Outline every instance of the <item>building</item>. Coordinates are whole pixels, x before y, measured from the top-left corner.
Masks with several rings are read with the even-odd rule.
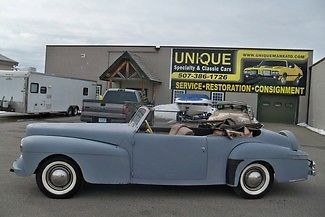
[[[46,50],[45,73],[62,75],[94,80],[98,81],[97,91],[99,95],[108,87],[131,88],[141,90],[147,94],[148,98],[158,104],[172,103],[178,93],[204,92],[214,101],[226,100],[231,101],[242,101],[251,105],[256,113],[259,120],[264,121],[290,123],[307,122],[309,79],[310,75],[309,68],[312,64],[313,50],[252,48],[193,47],[165,46],[131,46],[91,45],[47,45]]]
[[[311,74],[310,79],[310,83],[313,85],[310,85],[310,91],[308,120],[308,124],[314,127],[322,129],[325,129],[325,96],[323,90],[325,90],[324,86],[325,82],[325,57],[320,60],[312,65],[310,68]]]
[[[18,66],[18,62],[7,57],[1,54],[0,55],[0,70],[11,70],[17,66]]]

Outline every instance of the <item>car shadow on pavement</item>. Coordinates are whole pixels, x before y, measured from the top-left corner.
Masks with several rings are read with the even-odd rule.
[[[243,199],[236,194],[230,186],[224,185],[198,186],[173,186],[151,185],[141,185],[137,184],[127,185],[109,185],[91,184],[87,183],[82,186],[81,192],[75,196],[80,197],[99,197],[97,196],[111,198],[113,197],[117,199],[127,197],[136,199],[140,197],[169,198],[195,198],[199,197],[206,198],[215,198],[232,199],[236,198],[239,199]],[[306,188],[301,183],[297,183],[285,184],[274,183],[272,188],[270,192],[263,198],[267,199],[271,199],[275,197],[279,197],[286,199],[297,197],[304,196]]]
[[[119,197],[124,196],[137,198],[140,196],[170,197],[182,197],[184,196],[189,197],[193,196],[194,197],[202,196],[207,197],[215,197],[216,195],[224,197],[228,197],[233,198],[235,194],[231,187],[225,185],[211,186],[173,186],[151,185],[141,185],[137,184],[127,185],[110,185],[88,184],[88,183],[83,185],[80,195],[87,196],[98,196],[99,193],[103,198],[107,193],[107,196],[117,196]]]

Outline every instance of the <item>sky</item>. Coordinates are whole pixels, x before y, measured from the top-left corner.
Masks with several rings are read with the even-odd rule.
[[[325,56],[325,0],[223,0],[84,0],[0,0],[0,53],[19,62],[19,67],[36,67],[38,72],[44,72],[46,45],[75,45],[145,45],[162,46],[166,45],[226,47],[280,48],[309,49],[314,50],[314,63]]]

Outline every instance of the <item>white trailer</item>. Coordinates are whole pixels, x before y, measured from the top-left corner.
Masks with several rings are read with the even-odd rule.
[[[85,80],[81,79],[64,77],[33,72],[23,71],[14,71],[0,70],[0,110],[31,114],[46,113],[54,113],[65,112],[69,115],[76,115],[81,108],[83,99],[96,99],[96,81]]]

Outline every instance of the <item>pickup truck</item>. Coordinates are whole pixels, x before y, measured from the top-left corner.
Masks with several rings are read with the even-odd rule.
[[[113,88],[107,90],[102,100],[83,100],[83,104],[81,116],[81,121],[85,122],[96,123],[122,122],[128,122],[131,118],[139,106],[144,105],[144,98],[140,91],[128,89],[117,89]]]

